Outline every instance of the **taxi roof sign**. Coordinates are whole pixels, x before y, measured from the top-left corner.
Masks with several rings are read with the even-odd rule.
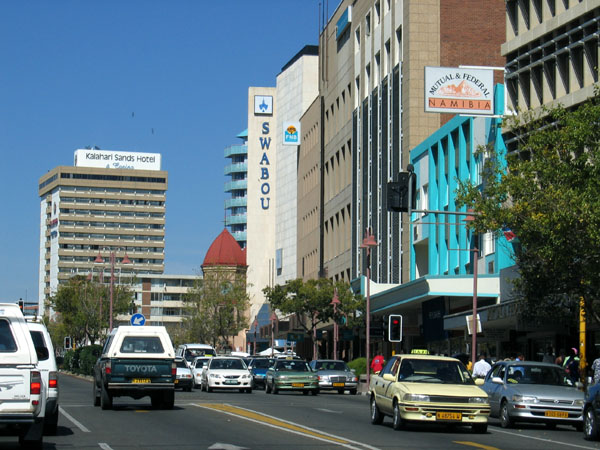
[[[430,354],[428,350],[426,349],[412,349],[411,352],[411,354],[421,354],[428,355]]]

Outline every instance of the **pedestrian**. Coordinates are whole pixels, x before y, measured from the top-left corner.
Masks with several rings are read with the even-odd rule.
[[[384,358],[382,355],[378,354],[373,359],[370,365],[371,370],[375,373],[379,373],[383,368],[384,364]]]
[[[593,362],[591,366],[591,369],[593,373],[593,383],[595,384],[599,382],[600,382],[600,356],[593,361]]]
[[[491,366],[486,360],[486,353],[481,353],[478,360],[473,366],[473,377],[480,378],[484,378],[487,374],[491,368]]]
[[[560,349],[559,353],[554,362],[556,364],[562,367],[565,361],[565,351],[564,349]]]
[[[568,357],[563,364],[563,366],[573,384],[579,380],[579,361],[578,352],[576,348],[571,348],[570,352]]]
[[[545,353],[543,356],[542,362],[547,363],[553,364],[556,358],[555,357],[553,353],[552,347],[548,346]]]

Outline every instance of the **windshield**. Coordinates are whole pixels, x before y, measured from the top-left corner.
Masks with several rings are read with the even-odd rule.
[[[350,371],[350,370],[343,361],[318,361],[315,366],[316,371],[317,370],[324,370],[345,371]]]
[[[214,355],[214,351],[210,349],[186,349],[184,354],[184,358],[189,361],[191,361],[196,357],[203,356],[207,356]]]
[[[427,359],[402,359],[400,366],[398,376],[398,381],[409,382],[431,383],[448,384],[469,384],[473,386],[474,382],[466,368],[460,362],[454,361]]]
[[[254,369],[255,368],[262,368],[266,369],[271,366],[271,361],[273,360],[265,359],[254,359],[251,363]]]
[[[120,351],[123,353],[164,353],[163,347],[159,337],[151,336],[126,336],[123,340]]]
[[[558,386],[574,386],[563,368],[550,366],[534,366],[526,365],[522,366],[516,365],[514,366],[509,366],[507,373],[507,382],[511,384],[532,384]]]
[[[241,370],[246,369],[245,363],[240,359],[213,359],[210,365],[210,369],[229,370]]]
[[[307,372],[311,371],[308,365],[304,361],[298,360],[283,360],[277,362],[275,369],[279,371],[290,371],[303,372]]]

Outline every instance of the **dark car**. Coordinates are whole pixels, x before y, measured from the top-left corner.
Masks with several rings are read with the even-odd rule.
[[[600,382],[599,384],[595,384],[589,387],[585,396],[584,410],[583,415],[583,428],[585,439],[590,440],[598,440],[600,437],[600,427],[599,423],[600,413]]]
[[[252,358],[248,366],[249,369],[253,377],[253,385],[255,389],[259,388],[264,389],[266,385],[265,380],[267,370],[273,363],[274,359],[270,358],[262,357],[258,357],[256,358]]]

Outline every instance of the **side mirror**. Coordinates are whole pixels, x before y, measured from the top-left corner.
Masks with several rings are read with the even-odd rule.
[[[250,364],[247,368],[248,370],[252,370],[253,368],[252,364],[251,366]]]
[[[478,386],[480,386],[484,384],[484,379],[482,378],[479,378],[475,379],[475,384]]]
[[[502,378],[498,377],[492,377],[491,381],[493,382],[491,383],[499,384],[503,384],[503,382]]]
[[[387,373],[383,375],[383,379],[386,381],[396,381],[394,375]]]

